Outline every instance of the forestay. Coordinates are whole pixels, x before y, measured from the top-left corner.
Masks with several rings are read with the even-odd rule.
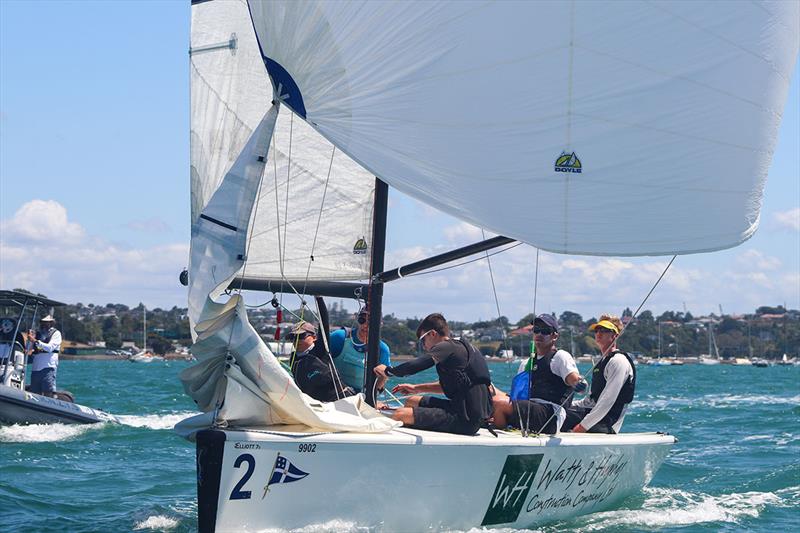
[[[221,296],[233,277],[246,265],[248,275],[316,279],[360,279],[368,269],[365,238],[371,222],[371,202],[374,178],[346,157],[301,120],[293,120],[289,109],[279,115],[277,106],[272,106],[270,86],[244,2],[207,2],[193,6],[192,35],[192,240],[189,276],[189,311],[195,343],[191,350],[200,362],[180,375],[186,390],[205,414],[182,422],[178,430],[189,437],[196,429],[215,424],[253,425],[300,424],[322,430],[386,431],[398,425],[375,412],[358,397],[323,405],[302,393],[249,323],[243,300],[238,295],[226,300]],[[317,236],[316,225],[322,208],[325,208]]]
[[[800,4],[796,2],[375,2],[249,1],[262,53],[281,99],[327,138],[390,185],[460,219],[550,251],[574,254],[625,255],[685,254],[733,247],[749,238],[758,226],[764,185],[797,52]]]

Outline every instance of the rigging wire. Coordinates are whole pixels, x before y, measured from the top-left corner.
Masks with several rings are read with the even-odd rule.
[[[490,257],[489,257],[488,250],[484,252],[488,267],[492,289],[495,301],[498,318],[498,322],[500,325],[503,336],[503,342],[504,350],[508,350],[507,338],[504,326],[501,321],[502,315],[500,310],[499,301],[496,289]],[[481,227],[482,239],[486,240],[484,229]]]
[[[675,260],[678,255],[674,255],[642,301],[629,321],[627,325],[623,325],[622,331],[620,331],[614,342],[605,350],[603,350],[597,362],[593,362],[592,367],[587,371],[586,375],[591,376],[595,367],[605,358],[609,351],[617,342],[627,329],[632,325],[638,314],[649,298],[661,281]],[[540,434],[543,430],[556,414],[555,408],[554,413],[548,418],[538,432]],[[574,391],[567,396],[568,397],[560,404],[561,409],[567,401],[571,401]]]
[[[532,322],[535,321],[536,316],[536,310],[538,291],[539,258],[540,249],[536,247],[535,273],[534,282],[533,318],[534,317]],[[530,419],[530,409],[528,407],[525,426],[522,432],[523,437],[527,437],[529,433]],[[532,368],[529,372],[528,381],[528,399],[531,395],[532,379]],[[517,404],[518,415],[521,420],[521,414],[519,411],[519,404]],[[535,353],[531,353],[530,357],[535,357]],[[533,333],[532,335],[532,343],[533,341]]]

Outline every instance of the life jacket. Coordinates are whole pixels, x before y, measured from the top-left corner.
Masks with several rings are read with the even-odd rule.
[[[475,423],[485,423],[493,415],[493,409],[490,390],[491,378],[486,360],[478,350],[464,340],[459,339],[453,341],[462,345],[466,352],[466,358],[451,356],[441,363],[437,363],[436,367],[442,389],[445,395],[458,405],[458,413],[462,419]]]
[[[460,397],[474,385],[481,384],[489,385],[491,381],[488,366],[482,355],[472,346],[461,339],[453,341],[461,344],[466,350],[466,359],[451,356],[441,363],[435,365],[444,394],[450,399],[456,399]]]
[[[542,399],[561,406],[567,408],[571,406],[570,396],[573,389],[567,385],[561,377],[551,371],[551,362],[558,350],[540,358],[535,359],[531,373],[532,384],[530,390],[530,398],[535,398]]]
[[[613,405],[606,415],[599,423],[606,423],[610,428],[618,421],[626,404],[633,402],[636,380],[636,367],[631,357],[628,353],[617,350],[602,359],[593,372],[590,394],[591,399],[596,403],[599,398],[606,385],[606,379],[604,375],[604,371],[609,361],[617,354],[621,354],[625,356],[631,366],[633,374],[628,379],[622,387]]]
[[[357,392],[361,390],[364,382],[364,378],[366,351],[366,345],[362,351],[355,347],[351,328],[341,328],[345,330],[345,341],[341,353],[333,359],[337,371],[342,381]]]

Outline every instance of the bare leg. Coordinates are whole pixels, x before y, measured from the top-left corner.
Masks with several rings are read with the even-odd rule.
[[[512,405],[508,397],[509,396],[500,396],[496,395],[492,399],[494,410],[493,420],[494,422],[494,426],[501,429],[505,429],[508,425],[508,420],[512,413]]]

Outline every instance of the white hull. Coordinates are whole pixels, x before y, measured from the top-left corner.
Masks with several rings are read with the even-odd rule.
[[[20,390],[14,387],[0,385],[0,424],[47,424],[52,423],[75,424],[82,424],[104,422],[120,422],[113,415],[78,404]]]
[[[700,355],[698,359],[699,364],[706,365],[718,365],[720,364],[720,360],[709,356]]]
[[[557,437],[522,438],[518,433],[499,432],[499,439],[482,430],[479,436],[469,437],[400,428],[384,434],[286,432],[285,425],[278,430],[206,430],[197,434],[199,531],[252,531],[270,528],[292,529],[335,520],[391,531],[414,531],[484,527],[507,527],[520,528],[608,509],[649,483],[676,440],[672,436],[660,434],[628,434],[614,435],[564,434]],[[266,482],[272,477],[279,455],[307,475],[291,483],[273,483],[265,494]]]
[[[156,361],[163,361],[163,358],[159,356],[155,356],[141,352],[130,356],[129,361],[139,363],[148,363]]]

